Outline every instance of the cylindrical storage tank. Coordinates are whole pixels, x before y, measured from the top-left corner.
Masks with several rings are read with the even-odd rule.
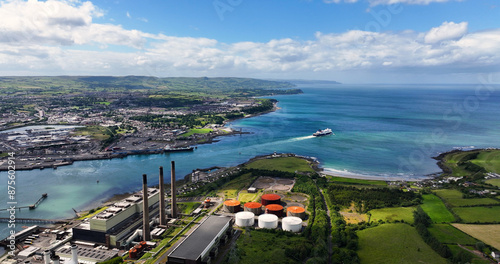
[[[278,218],[276,215],[272,214],[263,214],[258,217],[258,224],[259,228],[275,229],[278,225]]]
[[[258,215],[262,214],[262,204],[257,202],[248,202],[244,204],[244,210],[247,211],[252,212],[256,215]]]
[[[254,222],[254,217],[255,217],[254,213],[250,212],[242,211],[244,212],[239,212],[235,214],[235,224],[240,227],[253,226]]]
[[[302,219],[301,219],[298,217],[293,216],[289,216],[282,219],[282,229],[285,231],[296,232],[300,232],[302,228]]]
[[[293,216],[298,217],[303,220],[303,218],[304,220],[306,215],[305,210],[303,207],[297,206],[291,206],[287,208],[287,216]]]
[[[278,204],[270,204],[266,206],[266,213],[271,214],[273,214],[277,216],[278,217],[282,217],[283,213],[283,206],[282,206]]]
[[[281,202],[281,196],[280,196],[277,194],[265,194],[261,196],[261,201],[262,205],[276,204],[280,204]]]
[[[234,213],[239,212],[241,208],[240,205],[240,201],[234,200],[226,200],[224,203],[224,207],[226,211],[230,213]]]

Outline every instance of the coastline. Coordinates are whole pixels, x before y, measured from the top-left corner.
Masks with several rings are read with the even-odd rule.
[[[16,170],[21,171],[26,171],[38,169],[42,170],[45,169],[57,169],[57,167],[72,165],[75,161],[104,160],[109,159],[124,158],[128,156],[139,155],[166,154],[170,152],[163,149],[146,149],[144,150],[140,150],[118,151],[108,152],[88,153],[64,157],[49,157],[49,160],[46,159],[42,161],[40,160],[39,164],[25,165],[19,162],[16,163]],[[237,131],[225,126],[225,125],[237,120],[259,116],[276,111],[280,109],[277,105],[277,102],[273,102],[273,109],[259,113],[225,121],[223,127],[225,132],[209,136],[202,141],[195,142],[195,144],[190,144],[190,142],[177,144],[176,147],[183,147],[196,146],[204,144],[210,144],[220,141],[215,139],[224,136],[229,136],[241,134],[247,134],[250,132]],[[8,171],[9,169],[6,162],[8,160],[0,160],[0,171]],[[21,156],[17,156],[18,160],[24,158]],[[23,125],[16,128],[27,126],[30,125]]]

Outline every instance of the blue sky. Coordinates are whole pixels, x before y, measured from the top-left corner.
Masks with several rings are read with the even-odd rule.
[[[281,79],[291,78],[336,80],[347,83],[413,83],[418,82],[441,83],[475,83],[487,76],[493,83],[500,80],[500,5],[497,0],[259,0],[213,0],[97,1],[59,0],[42,1],[0,0],[0,75],[142,75],[165,76],[230,76]]]

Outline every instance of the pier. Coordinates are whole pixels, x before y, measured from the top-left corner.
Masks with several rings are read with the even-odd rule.
[[[57,224],[66,223],[71,220],[57,219],[44,219],[26,218],[15,218],[15,222],[18,223],[30,223],[49,224]],[[8,223],[11,219],[6,217],[2,217],[1,219],[0,217],[0,223]]]
[[[34,204],[26,206],[22,206],[18,207],[16,205],[15,209],[19,209],[19,210],[23,208],[29,208],[31,210],[36,209],[37,206],[43,201],[47,198],[48,194],[46,193],[44,193]],[[0,211],[4,211],[11,210],[8,208],[3,208],[5,209],[0,209]]]

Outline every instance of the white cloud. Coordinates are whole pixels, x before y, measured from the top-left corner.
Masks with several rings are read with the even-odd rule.
[[[387,72],[399,76],[416,72],[438,75],[442,73],[470,73],[497,72],[500,67],[500,28],[478,32],[467,32],[467,23],[446,22],[425,32],[404,31],[400,32],[374,32],[354,30],[339,34],[316,33],[314,39],[306,41],[288,38],[259,42],[222,43],[211,38],[176,37],[125,29],[121,25],[95,23],[93,19],[103,15],[91,2],[67,2],[50,0],[45,2],[31,1],[18,1],[0,2],[0,75],[127,75],[186,76],[239,76],[281,78],[333,78],[351,73],[356,81],[360,72],[368,74]],[[111,45],[124,46],[126,51],[117,52]],[[22,20],[30,18],[30,22],[23,25]]]
[[[468,23],[466,22],[457,23],[451,22],[444,22],[441,26],[433,28],[425,35],[425,43],[436,43],[447,40],[455,40],[460,38],[467,33]]]

